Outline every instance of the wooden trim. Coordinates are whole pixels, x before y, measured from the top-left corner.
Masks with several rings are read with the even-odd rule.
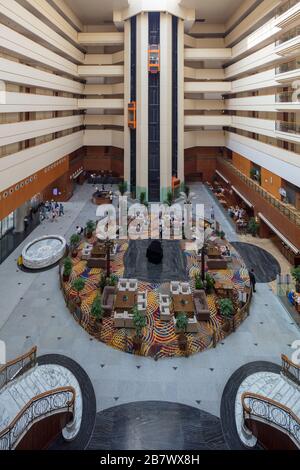
[[[28,357],[32,356],[33,354],[35,357],[37,350],[37,346],[34,346],[30,351],[8,362],[4,365],[0,367],[0,373],[1,373],[6,369],[11,366],[17,363],[22,361]]]

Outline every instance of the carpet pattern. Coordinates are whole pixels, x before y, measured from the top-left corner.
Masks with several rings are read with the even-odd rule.
[[[211,294],[207,296],[208,303],[212,318],[207,322],[199,322],[200,329],[198,333],[187,333],[187,348],[186,353],[180,349],[173,319],[169,321],[160,321],[159,294],[169,292],[169,282],[161,282],[138,280],[138,291],[147,291],[147,299],[146,326],[143,330],[142,344],[139,354],[146,356],[151,356],[157,359],[162,358],[195,354],[213,346],[213,335],[215,331],[218,342],[227,336],[222,328],[224,323],[223,319],[218,313],[216,305],[216,294]],[[90,328],[90,317],[92,303],[99,291],[97,287],[101,273],[101,269],[89,269],[86,265],[86,261],[82,261],[79,256],[73,259],[73,269],[69,282],[63,282],[63,288],[65,292],[65,297],[74,300],[78,294],[72,287],[72,282],[78,277],[82,277],[85,281],[85,286],[81,294],[82,303],[80,308],[82,313],[81,324],[88,332],[99,340],[117,349],[130,353],[135,353],[133,338],[135,332],[124,328],[116,329],[113,324],[113,317],[103,317],[102,326],[97,333]],[[248,272],[240,256],[235,249],[231,246],[232,261],[227,269],[215,271],[210,270],[210,274],[214,274],[215,280],[226,281],[232,284],[236,295],[249,281]],[[200,262],[195,251],[191,249],[189,244],[182,241],[181,246],[185,261],[186,277],[189,281],[192,291],[194,290],[194,275],[200,272]],[[118,248],[117,253],[111,263],[111,272],[120,277],[124,277],[126,253],[128,249],[128,242],[118,240]],[[93,243],[93,238],[88,241]]]

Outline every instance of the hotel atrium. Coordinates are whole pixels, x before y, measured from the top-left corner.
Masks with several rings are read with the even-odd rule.
[[[0,451],[27,450],[95,451],[112,456],[123,451],[172,451],[174,456],[192,451],[300,450],[300,0],[0,0]]]

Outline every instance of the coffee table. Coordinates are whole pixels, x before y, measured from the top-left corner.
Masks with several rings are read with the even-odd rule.
[[[116,295],[114,306],[115,311],[129,311],[132,309],[136,302],[136,294],[134,291],[130,291],[126,290],[127,291],[118,291]]]
[[[194,317],[195,309],[192,295],[191,294],[187,294],[183,295],[179,294],[180,295],[173,295],[173,308],[175,316],[179,313],[182,312],[186,313],[186,315],[190,318]]]

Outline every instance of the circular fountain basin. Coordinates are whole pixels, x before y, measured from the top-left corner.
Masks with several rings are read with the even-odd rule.
[[[30,269],[39,269],[44,268],[50,266],[54,264],[62,258],[65,253],[66,247],[66,241],[63,237],[56,235],[51,236],[44,236],[36,239],[32,241],[26,245],[22,252],[23,264],[26,267]]]

